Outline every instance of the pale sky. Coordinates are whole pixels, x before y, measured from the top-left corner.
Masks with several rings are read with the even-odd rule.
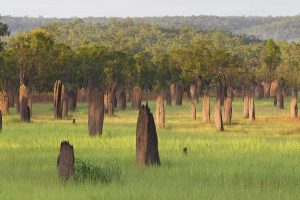
[[[230,16],[236,15],[255,16],[266,16],[270,15],[275,16],[288,16],[300,14],[300,0],[0,0],[0,15],[25,16],[31,16],[35,17],[39,16],[48,17],[85,17],[89,16],[100,17],[121,17],[164,16],[179,16],[202,15],[207,15]]]

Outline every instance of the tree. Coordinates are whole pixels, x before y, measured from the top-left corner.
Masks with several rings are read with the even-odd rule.
[[[88,122],[89,132],[90,136],[94,136],[101,135],[102,131],[104,116],[104,83],[106,78],[104,73],[105,61],[105,55],[107,51],[106,47],[85,44],[75,50],[76,53],[75,58],[75,62],[79,65],[81,70],[80,72],[82,79],[84,83],[89,89],[89,95]]]
[[[281,57],[281,51],[279,46],[277,45],[276,44],[273,39],[270,39],[265,42],[263,50],[263,60],[266,65],[268,72],[268,77],[270,86],[271,88],[271,83],[274,79],[275,78],[274,75],[276,68],[278,67],[282,60]]]

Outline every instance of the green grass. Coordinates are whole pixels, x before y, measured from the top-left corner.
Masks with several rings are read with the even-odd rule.
[[[135,165],[135,129],[138,111],[130,109],[123,111],[116,110],[116,116],[111,118],[105,116],[103,136],[94,138],[88,137],[87,120],[87,104],[79,104],[76,112],[71,113],[69,119],[58,121],[53,120],[52,104],[33,104],[32,123],[21,123],[15,109],[11,109],[11,114],[4,116],[3,130],[0,134],[0,199],[138,199],[299,199],[300,195],[300,120],[290,120],[289,115],[289,100],[286,98],[286,110],[280,110],[272,105],[272,99],[256,101],[256,122],[250,122],[242,117],[242,100],[237,98],[234,101],[233,116],[233,125],[226,126],[223,133],[215,131],[214,124],[203,124],[201,116],[201,102],[197,106],[197,121],[190,121],[190,103],[185,101],[183,106],[176,106],[166,107],[166,129],[157,129],[159,141],[159,150],[161,161],[161,167],[141,167]],[[92,181],[77,182],[72,180],[66,183],[61,182],[57,177],[56,164],[61,140],[68,140],[74,147],[75,157],[99,167],[109,173],[115,172],[106,169],[117,169],[119,178],[113,180],[109,183],[96,183]],[[188,150],[188,155],[184,156],[181,149],[186,146]],[[76,118],[76,126],[71,123],[72,117]],[[154,113],[154,102],[150,102],[151,109]]]

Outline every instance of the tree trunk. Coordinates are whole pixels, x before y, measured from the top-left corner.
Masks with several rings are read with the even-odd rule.
[[[225,87],[221,85],[222,86],[218,86],[217,89],[217,97],[220,101],[222,107],[224,105],[225,93]]]
[[[244,118],[249,118],[249,98],[250,100],[249,96],[245,95],[247,96],[244,96],[243,101],[244,105],[244,109],[243,114],[244,112]]]
[[[85,102],[89,103],[90,93],[90,89],[91,88],[87,87],[85,89]]]
[[[33,108],[32,105],[32,100],[31,96],[29,96],[28,101],[29,113],[30,111],[30,117],[32,117],[32,111],[33,113],[32,108]]]
[[[90,90],[90,95],[89,99],[90,99],[89,103],[88,114],[88,119],[89,135],[92,136],[101,135],[102,133],[103,124],[104,116],[104,94],[102,89],[91,87]]]
[[[203,101],[203,106],[202,110],[203,120],[204,123],[209,123],[210,121],[210,96],[209,98],[208,94],[204,94]]]
[[[216,98],[214,113],[215,123],[217,130],[222,131],[224,131],[222,116],[221,106],[221,102],[220,98]]]
[[[81,102],[85,102],[85,91],[86,93],[85,88],[81,88],[77,90],[77,101]]]
[[[228,96],[225,100],[224,103],[224,123],[227,124],[231,124],[232,114],[232,98]]]
[[[132,100],[132,90],[128,90],[130,91],[126,92],[126,102],[128,102],[128,103],[132,101],[131,98]]]
[[[114,114],[114,99],[113,92],[111,91],[107,91],[107,101],[108,105],[107,103],[108,112],[108,116],[112,117]]]
[[[181,83],[177,83],[176,85],[175,94],[175,99],[176,105],[182,105],[183,93],[183,87]]]
[[[256,117],[255,114],[255,107],[254,98],[253,97],[249,97],[249,119],[250,121],[254,121]]]
[[[197,96],[196,85],[194,84],[193,83],[190,87],[191,100],[193,101],[197,100]]]
[[[19,115],[20,111],[20,104],[19,97],[17,97],[16,102],[16,113],[18,113]],[[18,96],[18,95],[17,94],[17,96]]]
[[[9,79],[6,83],[5,88],[6,94],[7,92],[9,107],[14,107],[14,101],[15,91],[15,87],[12,81],[10,80]]]
[[[122,89],[119,94],[119,98],[118,102],[120,110],[125,110],[126,106],[126,94],[124,89]]]
[[[142,92],[141,87],[137,86],[136,85],[133,89],[132,98],[132,108],[137,109],[139,109],[141,105],[142,97]]]
[[[278,82],[279,81],[275,80],[271,82],[270,87],[270,96],[276,96],[276,94],[278,90]]]
[[[165,116],[164,101],[162,93],[157,96],[156,105],[156,121],[158,128],[164,128],[165,126]]]
[[[64,95],[64,86],[60,80],[56,80],[54,86],[54,91],[53,95],[54,99],[54,118],[57,119],[62,119],[62,107]]]
[[[67,97],[68,101],[68,110],[73,111],[75,111],[76,106],[77,102],[75,101],[77,101],[77,97],[76,92],[77,94],[76,90],[75,92],[72,90],[71,90],[67,92],[68,98]]]
[[[270,83],[263,81],[262,84],[264,92],[264,97],[269,98],[270,96]]]
[[[201,92],[202,84],[200,80],[197,80],[196,85],[196,90],[197,104],[199,101],[199,97],[201,96],[202,90]]]
[[[192,120],[196,120],[196,107],[194,102],[192,102],[191,105],[191,114]]]
[[[273,98],[273,105],[276,106],[277,106],[277,96],[276,94]]]
[[[64,95],[62,109],[62,113],[63,117],[67,117],[68,115],[68,95]]]
[[[7,93],[5,91],[1,91],[3,92],[0,92],[0,109],[3,114],[8,114],[9,112],[9,99]]]
[[[158,149],[158,140],[156,130],[156,128],[153,116],[147,104],[146,106],[142,105],[140,109],[137,121],[136,132],[136,161],[138,165],[160,165],[160,161]]]
[[[57,161],[57,165],[58,177],[65,181],[67,180],[74,175],[74,168],[75,158],[74,153],[73,146],[68,143],[70,142],[64,141],[62,143],[61,141],[60,152]]]
[[[171,99],[175,100],[175,84],[171,83],[173,84],[170,84],[170,91]]]
[[[172,104],[172,101],[171,92],[167,87],[165,90],[166,101],[166,105],[169,106],[173,105]]]
[[[30,122],[30,110],[28,104],[28,95],[29,97],[27,88],[23,83],[20,87],[19,99],[20,103],[20,118],[22,122]]]
[[[298,116],[298,111],[297,100],[297,96],[292,96],[291,101],[291,117],[293,118],[297,118]]]
[[[280,109],[284,109],[284,98],[282,92],[277,92],[277,103]]]
[[[116,108],[118,103],[117,98],[116,92],[117,94],[116,90],[113,90],[112,93],[112,101],[113,107],[115,107]]]
[[[108,94],[106,91],[104,94],[104,111],[107,115],[108,113]]]

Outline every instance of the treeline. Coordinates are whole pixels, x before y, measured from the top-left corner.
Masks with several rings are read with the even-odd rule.
[[[73,99],[72,107],[76,106],[75,97],[78,90],[84,87],[88,94],[89,110],[89,126],[91,135],[102,133],[103,116],[105,109],[110,116],[114,115],[114,108],[118,103],[121,109],[126,109],[126,99],[131,100],[133,108],[140,108],[142,99],[142,91],[155,91],[159,93],[158,98],[157,110],[163,115],[164,100],[171,106],[173,95],[177,105],[181,105],[184,90],[188,92],[193,105],[200,95],[204,95],[203,119],[205,123],[210,121],[210,100],[211,91],[215,91],[216,100],[215,111],[215,121],[218,129],[223,130],[221,107],[224,106],[225,115],[224,119],[226,123],[231,123],[233,93],[234,89],[245,97],[244,106],[245,117],[255,121],[255,112],[254,97],[273,96],[277,103],[283,108],[283,95],[289,93],[293,94],[293,117],[297,117],[297,94],[300,84],[300,43],[283,41],[277,42],[271,39],[263,41],[253,37],[237,35],[220,31],[200,31],[192,27],[184,27],[177,29],[170,29],[139,22],[134,22],[129,19],[122,21],[113,20],[106,25],[88,23],[79,19],[72,22],[50,24],[41,28],[7,37],[0,53],[0,86],[2,91],[1,95],[7,96],[8,102],[13,100],[12,96],[17,92],[19,96],[20,114],[22,121],[28,121],[30,116],[30,94],[34,92],[54,92],[55,100],[55,118],[62,118],[63,102],[69,97]],[[7,26],[1,24],[1,35],[8,35]],[[160,127],[164,127],[164,116],[157,115]]]
[[[240,34],[253,35],[259,38],[264,39],[272,38],[276,40],[283,40],[294,41],[299,40],[299,30],[300,16],[278,17],[242,17],[235,16],[229,17],[207,16],[196,16],[184,17],[180,16],[170,17],[153,17],[135,18],[131,18],[132,21],[142,23],[147,23],[165,28],[178,28],[184,26],[192,26],[203,31],[216,29]],[[1,22],[8,24],[12,33],[26,31],[30,31],[31,29],[47,25],[56,22],[71,22],[76,20],[77,18],[60,19],[58,18],[44,18],[20,17],[2,16]],[[89,17],[85,18],[82,18],[83,21],[95,24],[106,25],[111,22],[111,18],[99,17]],[[118,18],[113,18],[121,22],[128,19]]]

